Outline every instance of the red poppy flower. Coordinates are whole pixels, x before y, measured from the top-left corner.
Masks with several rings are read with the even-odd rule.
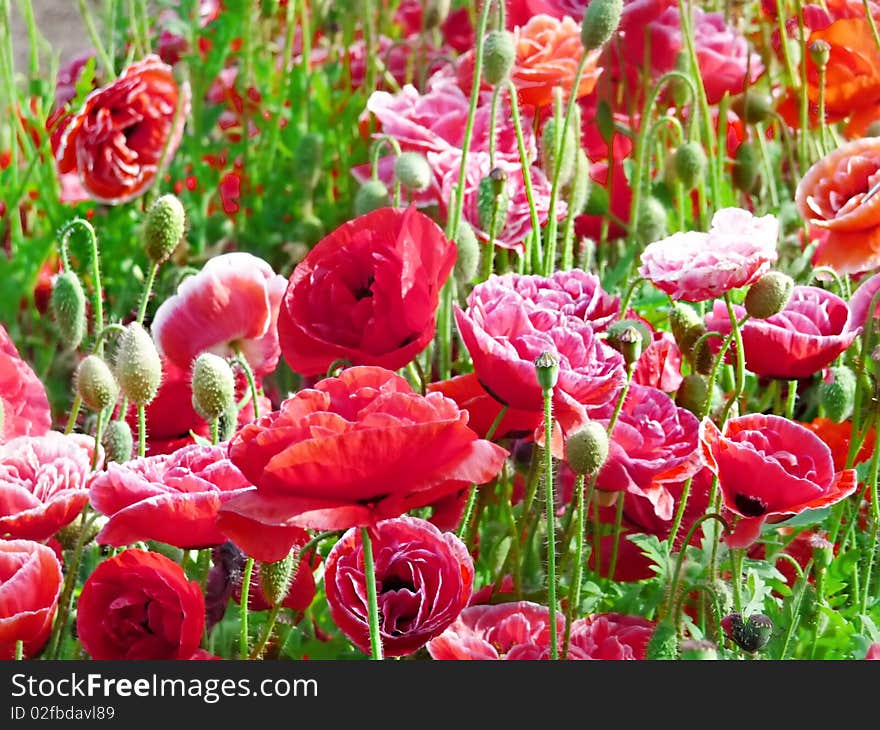
[[[810,422],[801,424],[814,432],[823,441],[828,445],[832,452],[835,470],[841,470],[846,467],[853,426],[852,421],[848,420],[841,423],[836,423],[827,418],[817,417]],[[853,466],[866,461],[872,457],[875,437],[875,430],[872,428],[867,435],[854,460]]]
[[[42,541],[47,540],[77,517],[88,501],[88,483],[91,473],[91,463],[94,441],[93,437],[77,434],[64,435],[54,430],[40,436],[21,436],[0,445],[0,538],[7,539],[21,538]],[[99,456],[98,467],[103,462]]]
[[[701,442],[708,467],[717,475],[725,506],[740,518],[727,543],[736,547],[747,547],[756,540],[764,523],[780,521],[806,510],[829,506],[852,494],[859,485],[854,468],[835,472],[831,449],[809,429],[780,416],[764,414],[751,414],[726,421],[723,432],[707,417],[701,424]]]
[[[157,660],[190,659],[199,647],[205,623],[205,606],[200,587],[196,581],[189,581],[179,565],[162,555],[138,549],[130,549],[100,563],[85,581],[77,606],[77,635],[87,653],[95,660]]]
[[[0,540],[0,659],[5,660],[13,659],[17,641],[23,641],[23,657],[30,658],[37,654],[48,640],[56,610],[62,583],[62,570],[58,559],[51,548],[29,540]]]
[[[282,354],[292,369],[304,375],[324,374],[335,360],[344,359],[355,365],[374,365],[395,369],[403,367],[425,348],[433,337],[440,290],[452,270],[456,256],[456,247],[430,218],[411,207],[407,209],[381,208],[345,223],[316,244],[293,272],[282,302],[278,325]]]
[[[162,166],[170,160],[181,140],[185,120],[189,112],[190,90],[188,82],[178,85],[173,76],[172,69],[155,55],[150,56],[127,67],[115,81],[91,93],[66,127],[61,137],[56,157],[60,174],[77,171],[84,188],[95,201],[111,204],[123,203],[142,195],[153,183]]]
[[[185,549],[198,549],[222,543],[226,538],[215,527],[217,513],[222,503],[254,487],[226,457],[227,445],[211,446],[189,445],[170,454],[134,459],[122,464],[112,463],[92,481],[89,494],[92,507],[110,518],[95,539],[99,543],[118,547],[141,541],[154,540]]]
[[[226,502],[220,510],[218,527],[249,555],[267,562],[277,561],[290,551],[292,526],[334,530],[371,524],[435,502],[472,485],[487,483],[499,473],[507,451],[480,438],[467,425],[468,415],[449,399],[436,392],[423,397],[413,392],[406,380],[383,368],[362,366],[345,369],[339,377],[322,379],[313,389],[301,390],[282,404],[280,409],[241,429],[230,442],[230,459],[258,488]]]
[[[852,327],[850,308],[841,298],[819,287],[796,286],[790,299],[783,311],[764,320],[750,319],[741,328],[746,368],[759,376],[785,379],[806,378],[827,366],[850,345],[861,329]],[[728,334],[731,328],[729,316],[725,304],[715,301],[712,312],[706,316],[707,330]],[[738,319],[745,315],[745,309],[735,304],[734,311]],[[721,339],[711,338],[710,345],[716,352],[720,345]]]
[[[385,656],[401,656],[412,653],[445,630],[468,604],[472,592],[474,573],[473,561],[464,544],[452,532],[442,533],[433,525],[417,518],[401,517],[380,522],[370,529],[375,563],[376,584],[379,607],[381,641]],[[333,547],[326,559],[324,579],[328,604],[332,618],[347,637],[366,654],[371,650],[363,555],[360,530],[350,529]]]
[[[45,434],[51,426],[51,416],[49,403],[45,388],[30,366],[22,360],[15,346],[4,327],[0,324],[0,412],[3,416],[0,420],[0,442],[9,440],[18,436]]]

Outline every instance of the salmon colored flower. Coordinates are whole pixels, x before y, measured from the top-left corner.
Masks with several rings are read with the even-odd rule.
[[[110,204],[123,203],[142,195],[154,182],[160,170],[172,157],[180,142],[190,103],[190,88],[187,82],[177,83],[170,67],[154,54],[127,67],[117,79],[90,94],[81,108],[64,128],[56,155],[60,174],[77,171],[83,186],[93,200]]]
[[[45,434],[51,426],[51,416],[49,403],[45,388],[31,367],[22,360],[16,347],[4,327],[0,324],[0,442],[7,441],[18,436]]]
[[[810,225],[810,233],[820,241],[812,262],[817,266],[829,266],[841,274],[854,274],[874,269],[880,265],[880,197],[874,189],[880,184],[880,137],[865,137],[844,144],[811,166],[797,186],[795,200],[799,213]]]

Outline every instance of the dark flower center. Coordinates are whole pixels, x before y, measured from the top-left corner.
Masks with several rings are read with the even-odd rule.
[[[741,493],[736,495],[734,501],[737,509],[743,516],[750,517],[758,517],[766,513],[767,509],[767,504],[762,500],[756,497],[746,495]]]
[[[374,281],[374,276],[370,275],[365,283],[353,292],[355,299],[360,300],[373,296],[372,288]]]

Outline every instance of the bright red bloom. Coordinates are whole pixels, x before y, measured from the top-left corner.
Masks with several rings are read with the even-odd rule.
[[[426,521],[409,516],[378,522],[371,530],[380,618],[380,633],[384,654],[388,656],[401,656],[413,653],[446,629],[468,604],[472,593],[474,573],[473,561],[464,544],[451,532],[444,533]],[[360,530],[351,528],[333,547],[326,559],[324,582],[331,616],[345,635],[366,654],[371,650],[363,555]]]
[[[276,411],[241,429],[230,442],[230,459],[258,489],[228,501],[220,510],[218,528],[251,556],[270,563],[284,557],[292,546],[290,531],[294,526],[325,530],[367,525],[435,502],[473,484],[484,484],[500,473],[507,451],[478,437],[467,425],[469,415],[439,393],[421,396],[413,392],[407,381],[386,369],[362,366],[345,369],[339,377],[322,379],[314,388],[298,391]]]
[[[200,587],[196,581],[189,581],[179,565],[162,555],[138,549],[129,549],[100,563],[84,583],[77,607],[77,635],[86,651],[94,660],[184,660],[192,657],[201,642],[205,621],[205,606]]]
[[[780,521],[806,510],[829,506],[852,494],[859,485],[854,468],[835,472],[831,449],[809,429],[780,416],[763,414],[750,414],[726,421],[723,432],[707,417],[701,424],[701,441],[705,459],[709,468],[717,475],[725,506],[741,518],[727,543],[736,547],[747,547],[756,540],[764,523]]]
[[[764,320],[750,319],[741,328],[746,368],[759,376],[787,379],[805,378],[831,364],[836,357],[846,350],[861,330],[852,326],[850,309],[841,298],[819,287],[796,286],[790,299],[783,311]],[[731,327],[726,305],[715,301],[712,312],[706,316],[706,329],[726,335]],[[745,309],[735,304],[734,311],[738,319],[745,315]],[[713,337],[709,345],[717,351],[721,341]]]
[[[110,204],[124,203],[141,195],[153,184],[161,167],[170,160],[181,140],[185,120],[189,112],[190,90],[188,83],[176,84],[171,68],[153,54],[126,68],[116,80],[90,94],[64,130],[56,156],[60,174],[76,170],[84,187],[94,200]]]
[[[64,435],[58,432],[52,431],[40,436],[21,436],[0,445],[0,538],[45,541],[76,518],[87,503],[94,439],[90,436],[75,434]],[[99,455],[98,467],[103,463]]]
[[[28,540],[0,540],[0,660],[9,660],[14,658],[16,643],[23,640],[23,657],[30,658],[37,654],[48,640],[61,591],[62,577],[61,565],[53,550],[41,544]]]
[[[95,510],[110,517],[96,538],[97,543],[119,547],[141,541],[155,540],[185,549],[199,549],[222,543],[226,538],[215,526],[217,512],[223,503],[253,487],[227,457],[226,444],[215,446],[189,445],[170,454],[134,459],[122,464],[112,463],[93,480],[90,489],[90,501]]]
[[[15,346],[4,327],[0,324],[0,412],[3,416],[0,420],[0,442],[24,435],[43,435],[51,428],[51,416],[49,403],[45,388],[30,366],[22,360]]]
[[[586,616],[573,622],[571,626],[571,643],[568,658],[574,660],[642,660],[646,658],[647,646],[655,627],[653,622],[639,616],[633,616],[616,613],[600,613]]]
[[[280,354],[277,325],[280,302],[287,284],[283,277],[274,273],[270,265],[254,255],[244,252],[233,252],[210,258],[199,273],[185,279],[179,286],[176,294],[162,303],[155,313],[151,327],[158,351],[180,368],[188,371],[199,354],[207,351],[228,358],[240,350],[256,375],[260,376],[274,371]]]
[[[282,302],[278,325],[282,354],[292,369],[304,375],[325,374],[334,361],[344,359],[355,365],[375,365],[392,369],[402,368],[425,348],[433,337],[440,290],[451,272],[456,256],[456,247],[430,218],[411,207],[407,209],[382,208],[358,217],[342,225],[316,244],[293,271]]]
[[[813,431],[818,437],[828,445],[832,452],[835,470],[841,470],[846,467],[853,426],[852,421],[848,420],[841,423],[836,423],[827,418],[818,417],[809,422],[801,424]],[[872,428],[867,435],[863,444],[856,455],[853,466],[866,461],[872,457],[875,437],[875,430]]]

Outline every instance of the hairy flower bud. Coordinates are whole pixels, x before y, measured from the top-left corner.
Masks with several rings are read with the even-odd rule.
[[[457,281],[462,284],[472,281],[477,272],[481,254],[479,243],[471,225],[467,221],[461,220],[454,239],[457,247],[457,254],[454,271]]]
[[[570,182],[575,169],[576,155],[579,148],[578,134],[580,127],[580,119],[572,119],[566,128],[564,133],[559,141],[559,174],[558,184],[563,187]],[[548,179],[552,181],[556,173],[557,159],[556,161],[557,134],[561,134],[564,120],[551,117],[545,123],[541,134],[542,166]]]
[[[83,359],[79,364],[75,374],[76,390],[85,405],[96,411],[100,411],[116,403],[119,392],[119,387],[110,368],[100,356],[93,354]]]
[[[235,393],[235,380],[231,367],[225,359],[215,354],[204,352],[195,359],[192,370],[192,405],[196,412],[206,420],[211,421],[220,417],[234,403]]]
[[[400,183],[411,190],[418,192],[426,190],[430,186],[432,176],[431,169],[424,155],[417,152],[403,152],[395,160],[395,174]]]
[[[577,214],[582,212],[586,204],[589,197],[591,184],[590,171],[590,162],[585,152],[582,148],[578,148],[575,157],[575,165],[573,174],[568,189],[568,200],[569,208]]]
[[[66,348],[73,350],[79,347],[86,332],[86,305],[85,294],[78,276],[73,271],[65,271],[55,278],[50,299],[50,310],[57,325],[57,330],[59,338]]]
[[[149,258],[155,263],[162,263],[168,260],[184,237],[186,226],[186,215],[182,204],[178,198],[172,194],[166,194],[156,199],[148,211],[145,220],[143,234],[144,247]]]
[[[294,555],[295,551],[291,551],[286,557],[279,561],[271,563],[260,563],[259,569],[260,585],[264,598],[272,606],[276,606],[283,602],[289,590],[294,565],[297,561]]]
[[[105,453],[105,460],[123,463],[131,459],[133,452],[133,435],[127,422],[123,420],[112,420],[106,427],[102,436],[102,443]]]
[[[370,180],[361,185],[354,198],[354,212],[356,216],[359,216],[380,208],[389,206],[391,201],[388,191],[384,183],[379,180]]]
[[[747,142],[743,142],[737,150],[732,170],[731,177],[735,188],[745,193],[755,192],[759,181],[759,162],[758,155],[753,146]]]
[[[649,243],[663,239],[668,233],[668,216],[666,208],[659,199],[653,196],[648,196],[639,207],[636,224],[636,234],[639,241],[643,243]]]
[[[480,227],[489,234],[496,237],[502,232],[506,223],[509,203],[509,196],[507,184],[507,174],[499,168],[493,168],[487,176],[481,179],[478,188],[478,212]]]
[[[646,650],[646,660],[674,660],[679,658],[679,632],[674,622],[668,619],[664,619],[657,624],[648,643]]]
[[[691,140],[679,146],[674,155],[674,170],[677,178],[687,191],[693,189],[706,172],[708,164],[705,152],[701,144]]]
[[[483,77],[487,84],[495,86],[507,81],[516,58],[516,49],[513,35],[507,30],[493,30],[486,35],[483,46]]]
[[[622,354],[627,365],[637,361],[643,350],[649,346],[652,340],[652,336],[645,323],[632,319],[625,319],[614,322],[606,331],[608,344]]]
[[[596,421],[588,421],[568,435],[565,444],[565,458],[573,473],[587,475],[597,472],[603,465],[607,459],[609,452],[609,441],[606,429],[602,424]]]
[[[551,352],[545,351],[538,356],[535,360],[536,377],[539,385],[543,391],[550,391],[555,387],[558,380],[559,362],[558,356]]]
[[[145,405],[152,401],[158,390],[162,374],[161,359],[150,334],[138,322],[132,322],[120,337],[116,353],[115,372],[122,393],[134,405]]]
[[[752,317],[760,319],[766,319],[782,311],[787,304],[793,292],[795,284],[791,277],[779,271],[770,271],[764,275],[756,282],[750,286],[744,301],[746,312]]]
[[[810,55],[817,67],[824,68],[828,63],[830,56],[831,47],[829,43],[821,39],[817,39],[810,43],[808,49]]]
[[[830,368],[829,379],[820,383],[818,390],[820,402],[826,416],[835,423],[841,423],[851,417],[853,411],[857,386],[857,378],[853,371],[844,365]]]
[[[623,7],[623,0],[592,0],[587,7],[583,17],[581,29],[581,41],[586,53],[603,46],[611,37],[619,25]]]

